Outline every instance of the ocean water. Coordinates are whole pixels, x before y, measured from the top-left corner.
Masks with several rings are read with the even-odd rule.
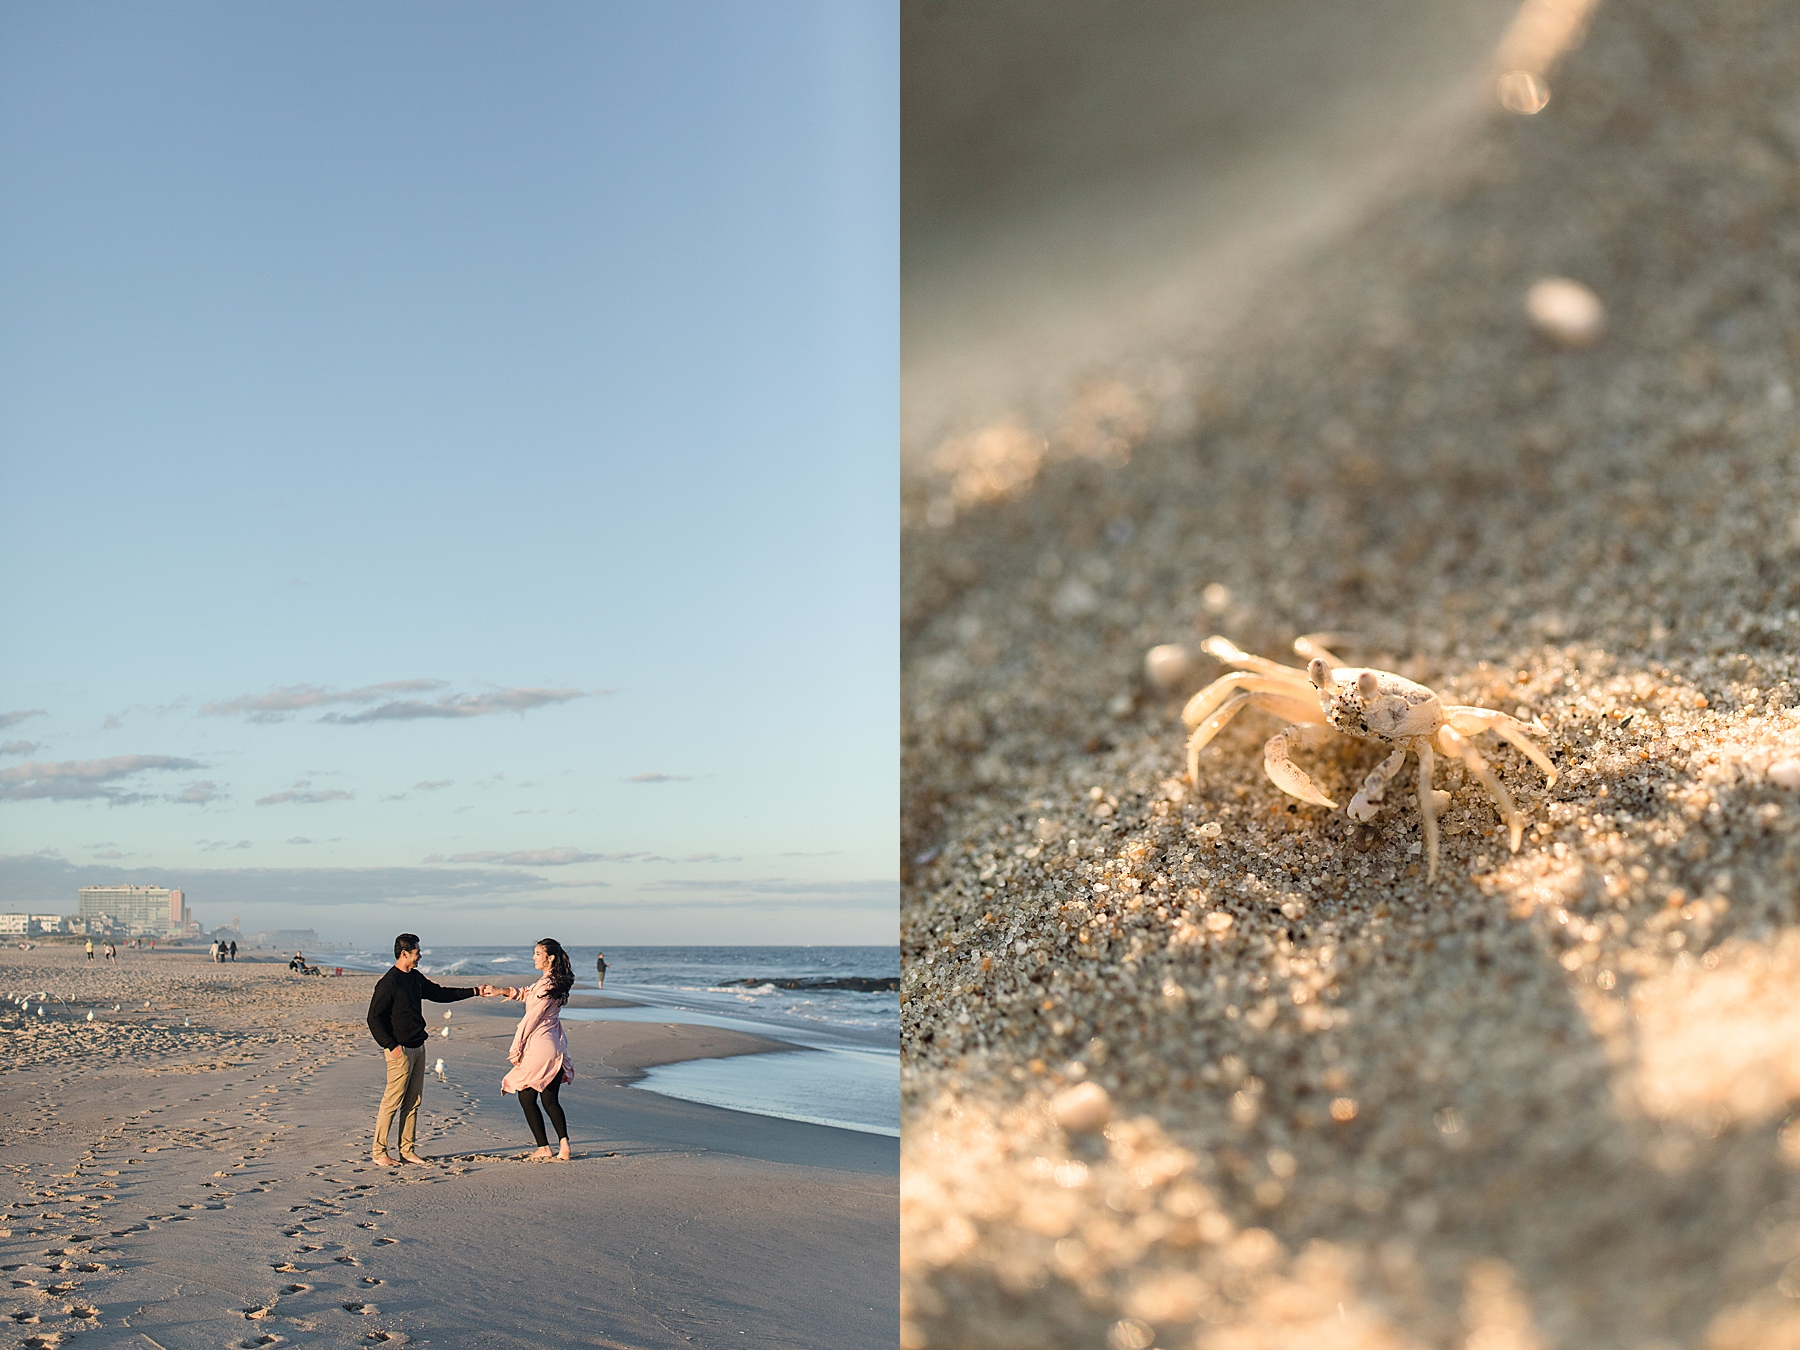
[[[642,1006],[612,1009],[567,1009],[565,1019],[680,1022],[726,1027],[801,1047],[813,1053],[756,1055],[692,1061],[653,1068],[633,1087],[725,1108],[893,1136],[899,1133],[898,1049],[899,993],[818,987],[819,982],[898,978],[898,947],[606,947],[608,970],[603,993]],[[428,975],[523,983],[535,978],[531,947],[432,946],[423,947],[420,969]],[[579,992],[595,993],[595,947],[569,947]],[[385,970],[392,962],[385,952],[333,952],[328,963],[356,969]],[[807,988],[782,988],[785,981],[807,982]]]

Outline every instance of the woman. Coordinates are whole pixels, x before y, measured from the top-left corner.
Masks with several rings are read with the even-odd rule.
[[[571,1156],[565,1117],[558,1100],[559,1087],[575,1077],[560,1014],[574,983],[571,959],[558,941],[547,937],[535,945],[534,967],[545,974],[528,988],[500,990],[503,997],[526,1004],[508,1056],[513,1068],[502,1081],[503,1093],[517,1093],[529,1127],[539,1147],[529,1157],[534,1161],[569,1161]],[[540,1098],[560,1141],[559,1152],[552,1153],[538,1105]]]

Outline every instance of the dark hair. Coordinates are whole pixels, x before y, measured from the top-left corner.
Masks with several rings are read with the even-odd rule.
[[[551,984],[548,996],[565,1005],[574,983],[572,964],[567,952],[555,938],[543,938],[534,945],[544,948],[550,957],[551,965],[548,974]]]
[[[418,935],[410,933],[402,933],[394,939],[394,956],[396,960],[406,951],[418,949],[420,941]]]

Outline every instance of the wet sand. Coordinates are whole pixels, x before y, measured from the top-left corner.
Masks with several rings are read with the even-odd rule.
[[[1066,385],[1058,414],[1018,413],[907,480],[903,568],[903,1336],[904,1347],[1538,1347],[1739,1350],[1800,1344],[1800,608],[1800,101],[1800,19],[1788,5],[1612,0],[1550,78],[1551,104],[1534,118],[1492,112],[1347,231],[1257,295],[1211,358],[1152,351],[1180,370],[1176,387],[1136,384],[1129,365]],[[1204,656],[1166,692],[1145,681],[1146,651],[1216,633],[1290,663],[1296,634],[1344,632],[1343,655],[1529,720],[1560,771],[1556,783],[1490,736],[1482,747],[1529,821],[1516,855],[1478,783],[1449,770],[1441,873],[1428,883],[1410,769],[1368,825],[1284,797],[1260,768],[1274,718],[1249,711],[1208,747],[1186,785],[1180,705],[1224,668]],[[1607,306],[1606,336],[1582,350],[1555,346],[1525,321],[1525,291],[1549,275],[1579,279]],[[1341,804],[1383,752],[1343,739],[1297,756]]]
[[[522,1162],[532,1143],[517,1102],[498,1091],[517,1008],[478,999],[435,1008],[432,1059],[447,1063],[443,1080],[428,1074],[418,1144],[429,1165],[377,1170],[367,1161],[384,1066],[363,1022],[373,977],[305,978],[272,964],[213,965],[194,953],[125,953],[117,964],[84,961],[79,946],[44,945],[29,953],[0,950],[0,993],[31,992],[30,1012],[0,1003],[0,1133],[8,1192],[0,1226],[0,1345],[160,1345],[167,1348],[272,1345],[890,1346],[894,1340],[896,1141],[710,1108],[626,1088],[648,1066],[694,1058],[785,1050],[760,1038],[685,1024],[569,1023],[579,1077],[562,1092],[576,1158],[569,1165]]]

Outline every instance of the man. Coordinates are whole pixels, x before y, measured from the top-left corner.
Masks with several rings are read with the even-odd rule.
[[[421,1010],[421,999],[451,1003],[486,993],[486,988],[446,988],[437,985],[416,970],[420,957],[419,936],[403,932],[394,941],[395,963],[376,983],[366,1022],[385,1055],[387,1074],[375,1129],[373,1159],[376,1166],[389,1167],[400,1165],[388,1152],[388,1136],[396,1112],[400,1118],[399,1147],[400,1161],[423,1164],[415,1149],[416,1126],[425,1070],[425,1044],[429,1033]]]
[[[607,968],[607,963],[603,952],[600,952],[597,957],[597,988],[603,988],[604,980]]]
[[[235,959],[237,952],[237,943],[234,938],[229,944],[230,958],[231,962],[235,964]]]
[[[93,944],[90,938],[86,940],[86,960],[90,962],[93,960]]]

